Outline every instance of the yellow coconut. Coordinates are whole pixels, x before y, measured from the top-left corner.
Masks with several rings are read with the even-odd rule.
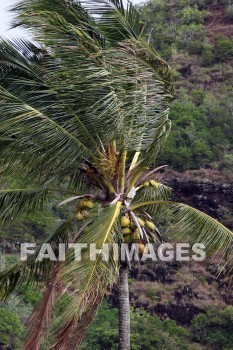
[[[130,232],[132,232],[130,228],[127,227],[122,229],[122,233],[125,235],[128,235],[132,233]]]
[[[84,200],[86,199],[82,200],[81,200],[79,204],[79,207],[82,208],[87,208],[92,209],[94,206],[93,202],[89,200]]]
[[[78,208],[82,208],[81,209],[85,207],[85,200],[80,200],[79,205],[78,203]]]
[[[153,180],[150,180],[150,184],[152,185],[154,189],[157,189],[159,187],[159,183]]]
[[[155,226],[151,221],[147,220],[146,219],[145,225],[149,230],[154,231],[155,227]]]
[[[147,181],[145,182],[144,182],[143,186],[145,187],[149,187],[150,183]]]
[[[130,221],[128,217],[124,216],[122,216],[121,221],[121,227],[123,227],[124,228],[129,226],[130,225]]]
[[[81,212],[77,212],[75,217],[76,217],[77,222],[78,221],[82,221],[83,220],[83,216]]]
[[[132,237],[133,241],[137,241],[140,240],[141,236],[140,237],[140,233],[138,229],[136,229],[133,233]]]
[[[80,201],[79,204],[79,208],[82,209],[87,207],[86,204],[86,203],[89,201],[84,199]]]
[[[146,224],[145,223],[142,219],[138,218],[137,219],[137,220],[140,226],[142,227]]]
[[[86,205],[87,208],[92,209],[94,207],[94,203],[91,201],[86,201],[85,205]]]
[[[138,244],[139,253],[142,257],[143,254],[145,249],[145,244],[141,243]]]
[[[84,217],[88,217],[90,214],[87,210],[83,210],[82,213],[82,214]]]

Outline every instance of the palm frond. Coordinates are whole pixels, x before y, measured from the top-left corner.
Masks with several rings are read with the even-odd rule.
[[[4,139],[7,138],[13,141],[8,143],[3,140],[1,150],[2,164],[6,163],[12,167],[16,163],[15,168],[26,172],[28,168],[34,169],[34,176],[36,171],[44,174],[53,173],[55,169],[61,168],[61,163],[65,164],[69,162],[69,167],[73,163],[78,161],[80,155],[85,155],[92,156],[97,146],[91,134],[80,119],[53,89],[48,86],[45,77],[47,74],[45,70],[39,63],[34,60],[36,50],[38,50],[38,56],[43,50],[26,42],[20,41],[8,42],[2,40],[0,44],[0,61],[1,59],[0,89],[1,131]],[[34,130],[33,139],[31,136],[30,130]],[[46,163],[47,170],[43,165]],[[29,53],[31,48],[31,58]],[[23,153],[23,157],[18,157]],[[26,148],[28,152],[24,152]],[[21,160],[21,168],[19,165]]]
[[[147,150],[147,161],[153,159],[157,144],[161,141],[166,130],[168,105],[171,98],[171,71],[167,64],[143,41],[139,35],[140,30],[139,17],[133,6],[129,2],[126,10],[120,0],[108,1],[92,1],[79,4],[72,2],[57,0],[48,4],[43,0],[38,1],[23,1],[13,9],[20,17],[22,21],[31,26],[35,25],[46,31],[46,41],[50,35],[58,36],[52,45],[52,49],[58,64],[52,64],[53,71],[51,76],[51,69],[47,69],[48,77],[47,81],[50,87],[82,120],[89,132],[94,129],[102,141],[107,144],[113,138],[117,139],[122,147],[122,142],[132,150],[138,149],[138,144],[142,150]],[[125,31],[127,35],[117,39],[113,46],[104,47],[87,27],[90,23],[100,31],[105,27],[102,36],[107,32],[111,36],[111,29],[121,34]],[[69,16],[71,11],[75,18]],[[59,34],[62,39],[59,43]],[[50,68],[52,62],[48,62]]]
[[[117,42],[122,41],[130,37],[138,38],[141,32],[142,26],[139,13],[129,0],[125,7],[122,0],[92,0],[87,2],[83,1],[81,3],[94,18],[104,36],[107,45],[112,45]]]
[[[45,207],[48,194],[48,189],[44,188],[16,188],[12,189],[0,189],[0,220],[1,224],[5,224],[10,223],[16,218],[22,217],[26,217],[30,213],[40,212]]]
[[[52,39],[59,43],[61,41],[64,45],[65,40],[69,39],[69,44],[72,44],[72,35],[69,36],[69,27],[75,27],[84,29],[89,32],[91,36],[95,36],[98,40],[100,35],[97,31],[94,20],[81,4],[80,2],[64,0],[53,0],[49,1],[43,0],[30,0],[32,1],[22,0],[10,7],[10,10],[16,14],[16,17],[13,22],[13,27],[25,26],[35,30],[35,35],[39,40],[44,39],[49,43],[50,43]],[[68,24],[67,29],[66,36],[62,38],[61,32],[59,29],[53,30],[56,21],[56,17],[61,18]],[[45,17],[47,21],[43,22]]]
[[[1,117],[0,125],[3,131],[9,136],[9,131],[13,142],[4,148],[5,163],[10,156],[11,168],[15,162],[14,148],[21,153],[27,148],[27,152],[20,159],[22,165],[16,164],[16,169],[33,169],[32,177],[36,175],[36,171],[45,174],[52,173],[59,168],[61,163],[68,166],[86,154],[90,156],[98,146],[94,140],[99,138],[106,144],[112,139],[117,139],[121,147],[122,143],[131,150],[138,150],[138,145],[145,152],[147,163],[153,158],[166,130],[167,112],[169,93],[164,93],[165,83],[141,58],[139,54],[140,50],[135,51],[126,43],[121,48],[102,51],[98,50],[98,55],[93,57],[90,51],[88,55],[79,48],[79,43],[73,49],[57,48],[56,53],[60,61],[59,65],[53,65],[51,70],[48,66],[53,62],[49,59],[44,65],[44,74],[39,76],[41,80],[44,76],[44,83],[37,79],[20,75],[3,81],[0,93],[2,101],[0,105]],[[18,46],[12,43],[4,43],[3,54],[7,63],[9,50],[11,57],[17,56],[16,66],[22,55],[17,53]],[[27,64],[27,69],[33,73],[35,69],[22,56],[23,64]],[[28,137],[30,129],[34,129],[33,139]],[[23,53],[23,45],[21,41],[20,46]],[[78,77],[74,78],[78,71]]]
[[[60,267],[58,263],[51,276],[48,280],[45,292],[41,301],[34,312],[32,316],[27,320],[27,324],[28,338],[24,346],[24,350],[39,350],[42,337],[48,328],[49,329],[52,316],[52,308],[54,304],[55,297],[59,283]]]
[[[230,262],[233,258],[232,254],[233,240],[233,232],[231,231],[215,219],[211,217],[205,213],[197,209],[181,203],[177,203],[172,205],[172,222],[179,231],[178,234],[180,236],[189,235],[192,240],[203,243],[206,247],[208,251],[212,252],[217,259],[221,262],[225,260]]]
[[[148,180],[154,179],[154,178],[158,172],[168,166],[169,165],[161,165],[163,166],[156,167],[156,168],[151,170],[148,172],[147,172],[141,176],[141,177],[138,181],[137,186],[142,185],[146,181],[150,181]]]
[[[72,191],[65,188],[50,188],[46,186],[40,187],[36,184],[34,187],[32,183],[32,187],[27,186],[21,187],[22,183],[21,180],[16,188],[15,184],[14,187],[9,185],[6,187],[5,183],[2,184],[2,189],[0,189],[0,221],[1,225],[5,225],[10,224],[16,219],[22,219],[26,217],[30,214],[34,215],[36,214],[40,214],[46,206],[49,195],[56,193],[60,194],[65,193],[72,194],[77,193]],[[80,194],[82,195],[76,196],[77,198],[85,197],[85,194]]]
[[[136,38],[139,36],[141,28],[140,17],[134,6],[129,1],[127,4],[127,8],[125,10],[122,0],[114,0],[82,1],[80,2],[64,0],[51,0],[49,3],[44,0],[36,0],[28,1],[24,0],[11,7],[11,10],[17,14],[17,18],[14,22],[14,26],[26,25],[40,33],[39,38],[40,39],[49,32],[50,35],[45,38],[49,41],[51,38],[51,33],[55,35],[57,41],[59,41],[59,30],[52,32],[51,27],[54,23],[52,19],[55,18],[54,14],[63,18],[70,26],[74,26],[78,28],[85,28],[93,38],[100,40],[104,44],[110,44],[113,42],[121,41],[131,36]],[[41,26],[41,23],[46,15],[48,18],[47,26]],[[60,37],[61,40],[64,44],[64,39]],[[40,13],[40,17],[35,15]],[[70,32],[67,29],[67,34]],[[49,28],[49,22],[51,25]]]
[[[196,242],[204,244],[208,251],[212,252],[221,265],[226,264],[232,260],[233,232],[231,231],[215,219],[203,212],[186,204],[173,202],[172,201],[150,200],[151,201],[142,202],[137,204],[133,204],[131,208],[133,210],[145,207],[158,206],[164,206],[164,208],[168,208],[168,212],[170,212],[170,218],[174,232],[178,238],[188,237],[191,242]]]
[[[146,202],[155,200],[158,201],[167,201],[170,199],[171,195],[171,188],[159,182],[158,183],[157,187],[155,190],[152,186],[146,187],[147,188],[142,187],[138,190],[132,202],[132,205],[137,202]],[[159,213],[161,213],[163,206],[164,205],[157,205],[151,205],[145,206],[144,210],[149,214],[154,217],[157,217]]]
[[[71,304],[60,318],[57,342],[54,348],[58,348],[64,343],[69,342],[79,344],[83,337],[84,332],[94,316],[98,306],[104,295],[108,286],[116,279],[118,272],[118,263],[113,258],[111,250],[109,261],[104,261],[100,255],[95,261],[90,261],[89,248],[84,251],[81,261],[74,261],[71,252],[71,247],[68,251],[68,256],[65,262],[61,264],[59,271],[59,279],[63,286],[73,286],[69,292],[73,300]],[[0,274],[0,293],[1,299],[7,299],[17,287],[25,283],[34,285],[40,283],[44,283],[52,279],[52,284],[49,283],[42,300],[32,317],[37,319],[37,323],[31,323],[27,345],[27,349],[34,349],[32,344],[36,342],[39,347],[43,331],[48,328],[46,325],[50,318],[51,307],[53,302],[55,284],[53,274],[58,263],[45,259],[38,261],[36,259],[40,249],[40,246],[34,254],[29,257],[27,261],[22,261]],[[96,242],[99,249],[103,248],[103,244],[113,242],[114,236],[114,231],[120,210],[121,204],[120,202],[115,205],[102,210],[102,212],[96,214],[100,217],[92,218],[80,227],[76,227],[74,220],[70,220],[62,224],[47,241],[52,246],[55,253],[58,248],[58,244],[71,242],[86,243],[89,245]],[[37,331],[39,326],[40,332]]]
[[[113,258],[111,250],[109,260],[104,260],[99,254],[95,260],[90,260],[89,247],[83,251],[81,261],[75,261],[71,258],[67,260],[61,275],[62,281],[68,286],[71,282],[75,289],[71,294],[73,298],[71,303],[60,317],[59,329],[57,339],[52,349],[59,349],[65,345],[69,347],[71,344],[75,347],[81,342],[87,328],[94,316],[98,306],[104,295],[107,287],[114,282],[118,274],[118,263]],[[89,245],[94,242],[99,249],[103,249],[104,244],[113,242],[114,234],[114,230],[120,211],[121,204],[119,201],[116,205],[103,209],[98,219],[93,222],[83,233],[77,243],[86,243]]]

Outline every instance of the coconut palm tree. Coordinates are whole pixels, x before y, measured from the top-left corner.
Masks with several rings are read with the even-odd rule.
[[[67,292],[71,299],[52,331],[52,349],[76,348],[81,342],[109,286],[119,280],[119,350],[130,350],[130,327],[128,277],[129,261],[115,260],[113,243],[136,242],[141,255],[146,241],[162,240],[154,221],[160,211],[168,210],[174,224],[178,225],[180,234],[184,233],[207,244],[210,249],[225,256],[232,244],[233,233],[211,217],[184,204],[169,201],[170,189],[156,180],[156,175],[162,167],[155,168],[156,158],[170,130],[169,105],[172,99],[172,80],[170,68],[143,39],[143,25],[135,8],[129,2],[125,10],[121,0],[93,0],[82,2],[71,0],[23,0],[11,9],[16,13],[15,26],[25,26],[33,32],[36,43],[18,39],[7,41],[2,39],[0,45],[0,156],[1,162],[0,219],[4,226],[20,216],[24,217],[31,213],[39,213],[46,204],[47,199],[55,193],[61,193],[65,198],[60,205],[68,205],[73,214],[72,218],[62,223],[47,241],[59,256],[58,243],[66,243],[66,257],[65,261],[37,260],[37,252],[31,255],[27,261],[22,261],[0,274],[0,294],[3,300],[8,298],[17,286],[25,283],[45,285],[44,294],[41,302],[30,319],[25,350],[39,350],[43,335],[50,327],[54,302]],[[111,248],[108,261],[98,255],[96,259],[90,259],[88,246],[95,242],[100,250],[107,242]],[[81,260],[74,259],[67,242],[88,244],[83,250]]]

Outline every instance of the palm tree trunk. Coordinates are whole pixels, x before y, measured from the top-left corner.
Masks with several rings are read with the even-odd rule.
[[[128,267],[123,265],[122,265],[120,269],[119,282],[119,290],[118,294],[119,302],[119,350],[130,350],[130,309],[129,296],[128,275]]]

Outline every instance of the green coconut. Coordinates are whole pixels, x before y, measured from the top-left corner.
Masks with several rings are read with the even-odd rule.
[[[140,240],[141,236],[140,237],[140,233],[138,229],[137,229],[133,232],[132,237],[133,241],[137,241]]]
[[[124,236],[123,234],[123,239],[124,243],[130,243],[131,241],[131,235],[129,234],[125,234]]]
[[[136,224],[132,221],[130,225],[130,228],[133,230],[137,228]]]
[[[137,219],[137,220],[140,226],[142,227],[146,224],[145,223],[142,219],[138,218]]]
[[[155,227],[155,225],[153,224],[154,223],[148,220],[146,220],[145,225],[149,230],[154,231]]]
[[[82,221],[83,220],[83,216],[81,212],[77,212],[75,217],[76,217],[77,222],[78,221]]]

